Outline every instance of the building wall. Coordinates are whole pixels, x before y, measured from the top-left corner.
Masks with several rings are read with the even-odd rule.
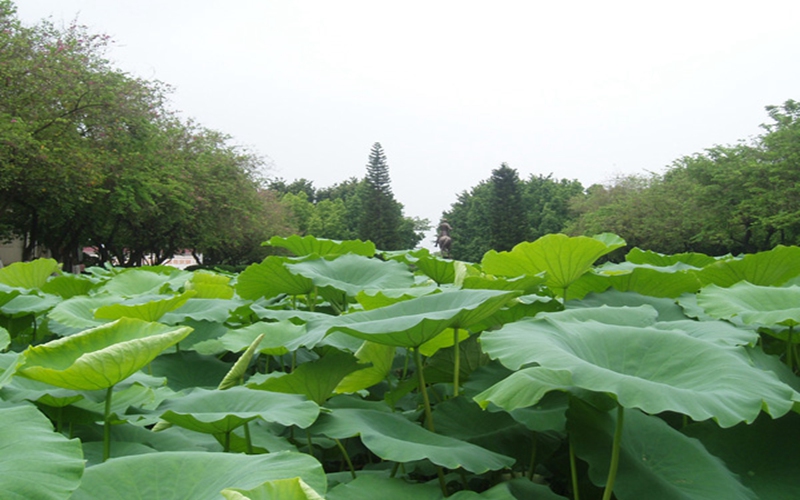
[[[0,267],[22,260],[23,246],[22,240],[15,240],[9,243],[4,243],[0,242]]]

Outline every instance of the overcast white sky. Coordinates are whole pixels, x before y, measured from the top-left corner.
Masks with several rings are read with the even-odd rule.
[[[73,19],[117,40],[108,57],[120,68],[143,78],[160,80],[173,86],[172,107],[272,159],[272,175],[290,180],[305,177],[321,188],[364,173],[371,145],[381,141],[388,159],[393,190],[408,215],[437,221],[462,192],[486,178],[504,161],[525,177],[541,174],[581,181],[586,187],[624,173],[659,172],[674,160],[718,144],[730,144],[760,134],[759,124],[768,121],[764,106],[800,98],[800,31],[796,27],[800,4],[797,0],[588,1],[418,0],[390,1],[310,0],[16,0],[19,17],[29,25],[46,16],[66,25]]]

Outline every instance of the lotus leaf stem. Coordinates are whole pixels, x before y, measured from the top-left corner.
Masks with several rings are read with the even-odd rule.
[[[574,451],[573,443],[571,438],[569,438],[569,458],[571,478],[573,493],[573,499],[576,500],[580,499],[577,473],[577,469]]]
[[[454,328],[454,379],[453,396],[457,397],[459,393],[459,386],[460,364],[459,332],[459,328]]]
[[[252,454],[254,453],[251,436],[249,428],[249,422],[244,422],[244,434],[246,442],[246,454]]]
[[[787,364],[790,370],[790,371],[794,372],[794,362],[793,355],[794,351],[792,342],[793,340],[793,325],[790,325],[788,333],[786,353],[787,353]]]
[[[534,431],[532,434],[531,454],[530,463],[530,467],[528,473],[528,479],[532,481],[534,474],[536,461],[537,447],[537,435]]]
[[[335,442],[342,453],[350,471],[352,478],[355,479],[356,477],[356,473],[352,462],[346,449],[338,438],[335,438]]]
[[[111,424],[110,420],[113,389],[113,385],[107,388],[106,396],[104,414],[104,430],[103,453],[103,463],[110,457],[110,436]]]
[[[418,348],[414,348],[414,356],[418,374],[420,392],[422,392],[426,419],[426,425],[431,432],[435,432],[434,424],[432,416],[431,406],[424,377],[422,358]],[[437,473],[441,489],[444,496],[447,497],[448,495],[443,471],[441,467],[437,465]]]
[[[617,419],[614,437],[613,440],[611,461],[607,481],[602,500],[611,500],[614,485],[619,464],[620,452],[624,419],[624,407],[618,404]]]

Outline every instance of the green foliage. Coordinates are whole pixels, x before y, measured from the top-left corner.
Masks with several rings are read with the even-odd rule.
[[[13,269],[0,289],[0,345],[11,351],[0,354],[0,420],[6,430],[3,492],[11,498],[374,498],[376,490],[387,498],[598,498],[641,499],[793,498],[800,487],[793,465],[800,459],[795,441],[800,383],[797,374],[797,246],[735,258],[631,251],[622,265],[596,262],[625,244],[618,236],[572,237],[556,234],[516,245],[510,252],[486,252],[479,265],[436,259],[422,251],[398,253],[385,262],[365,242],[318,240],[310,236],[271,239],[270,244],[298,253],[298,257],[270,256],[237,275],[156,267],[139,269],[95,268],[85,275],[50,275],[54,265],[46,259]],[[223,287],[226,297],[213,290],[201,299],[203,286]]]
[[[166,105],[167,88],[160,83],[137,79],[113,67],[103,56],[111,38],[75,24],[60,29],[47,20],[31,27],[23,26],[14,16],[13,4],[6,3],[0,13],[0,81],[4,82],[0,110],[0,238],[20,237],[27,242],[22,260],[29,260],[39,252],[48,251],[68,269],[83,261],[83,247],[96,247],[100,263],[113,261],[125,266],[160,262],[187,248],[204,255],[206,263],[238,264],[264,258],[253,251],[264,238],[287,231],[284,212],[274,199],[260,190],[262,159],[246,150],[230,145],[228,136],[179,119]]]
[[[771,122],[761,126],[765,132],[756,138],[731,146],[715,146],[701,152],[675,160],[664,174],[636,175],[618,178],[604,186],[590,186],[585,195],[573,198],[572,207],[579,216],[565,231],[571,234],[591,234],[608,231],[618,234],[633,246],[664,253],[698,252],[712,255],[748,253],[767,250],[779,244],[794,245],[800,243],[800,148],[798,138],[800,131],[800,106],[792,99],[779,106],[766,106]]]
[[[561,232],[572,217],[569,200],[583,193],[583,187],[578,181],[558,180],[552,178],[552,174],[547,176],[532,176],[527,180],[519,180],[516,170],[503,163],[498,169],[493,170],[491,178],[458,195],[457,201],[443,214],[453,228],[452,232],[453,242],[452,252],[455,259],[478,262],[488,250],[507,251],[520,242],[537,239],[547,234]]]

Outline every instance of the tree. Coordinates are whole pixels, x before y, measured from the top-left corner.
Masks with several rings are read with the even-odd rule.
[[[491,187],[491,191],[489,207],[490,233],[490,243],[492,248],[498,251],[507,251],[517,244],[527,239],[529,233],[525,207],[523,203],[521,184],[516,170],[504,163],[498,168],[493,170],[489,183]]]
[[[225,260],[240,258],[284,226],[274,198],[261,195],[260,171],[264,162],[257,156],[228,144],[228,136],[180,120],[166,106],[166,87],[162,84],[134,78],[112,67],[103,55],[110,38],[74,24],[60,30],[46,20],[33,27],[23,26],[16,18],[13,3],[0,0],[0,231],[0,238],[22,238],[25,242],[24,258],[34,257],[35,249],[45,247],[68,269],[80,259],[80,248],[96,246],[102,262],[112,259],[123,265],[139,265],[146,256],[157,263],[186,248]]]
[[[378,248],[385,250],[399,250],[405,247],[400,234],[400,230],[403,218],[402,207],[395,199],[391,190],[388,163],[381,144],[377,142],[372,146],[367,166],[367,172],[361,195],[361,211],[359,219],[359,237],[364,240],[372,240]]]

